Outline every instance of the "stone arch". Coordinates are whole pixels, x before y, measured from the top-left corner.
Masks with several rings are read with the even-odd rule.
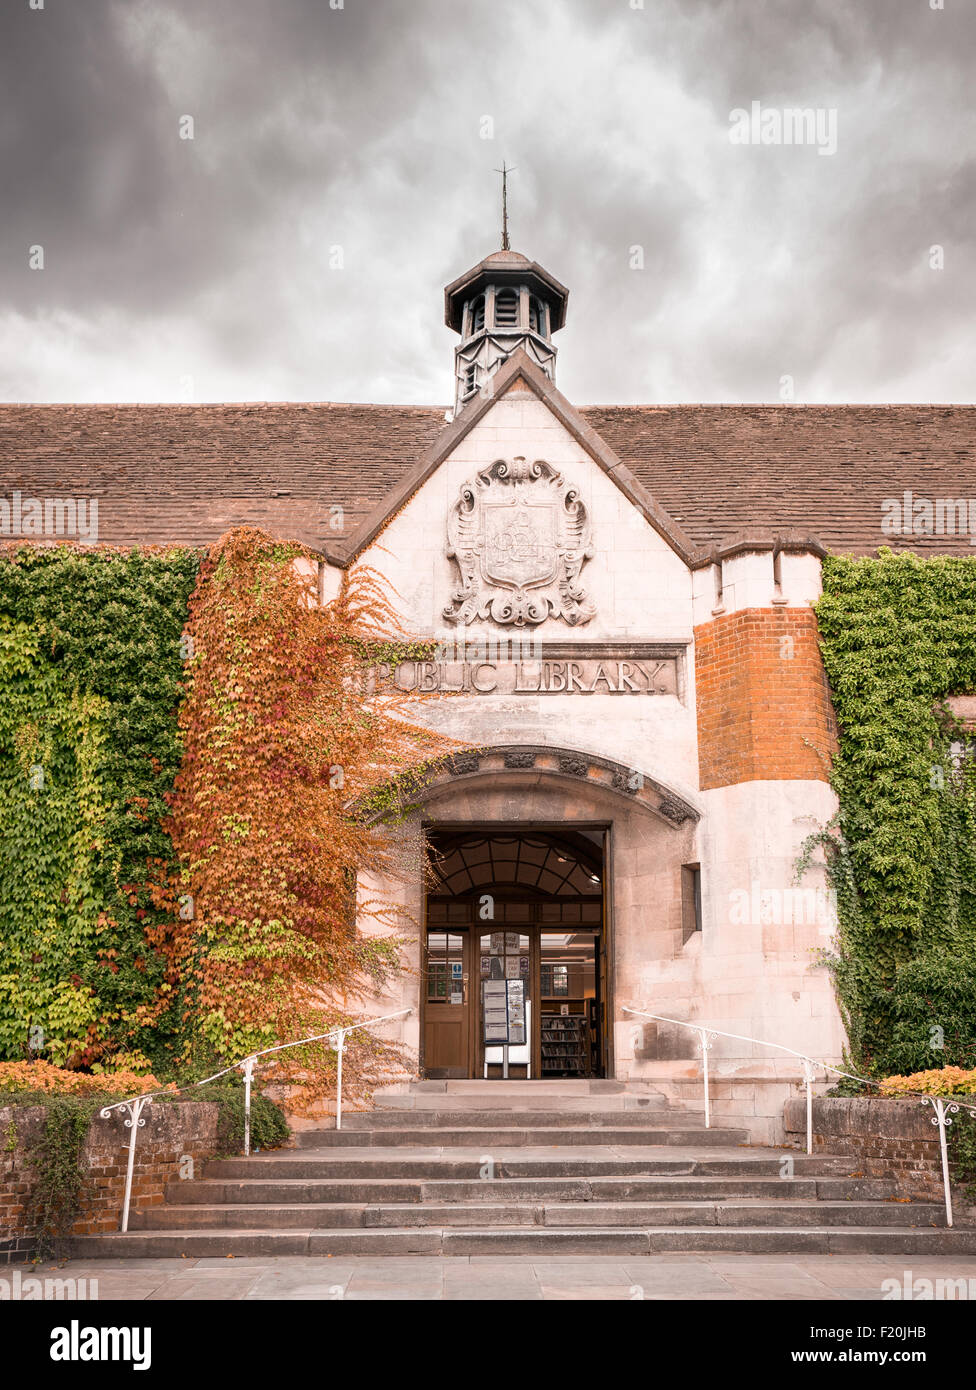
[[[603,756],[558,746],[533,744],[499,745],[462,750],[444,759],[424,775],[410,781],[408,795],[424,803],[438,798],[445,789],[461,787],[501,773],[507,778],[520,774],[585,785],[586,789],[603,791],[677,829],[687,822],[698,823],[701,814],[688,800],[642,770]]]
[[[700,811],[684,796],[648,774],[633,778],[634,769],[610,758],[560,746],[510,743],[462,749],[439,761],[426,775],[398,788],[401,813],[398,830],[420,866],[428,837],[476,830],[482,834],[600,832],[602,836],[603,915],[601,930],[600,978],[606,982],[602,1057],[607,1076],[625,1078],[631,1065],[633,1022],[620,1011],[619,1004],[646,997],[646,982],[662,962],[678,957],[684,949],[683,868],[697,859],[697,833]],[[382,998],[383,1012],[406,1006],[416,1010],[403,1029],[406,1041],[421,1054],[424,1007],[421,994],[428,886],[423,871],[364,885],[364,894],[394,901],[403,918],[404,959],[409,968],[396,992]]]

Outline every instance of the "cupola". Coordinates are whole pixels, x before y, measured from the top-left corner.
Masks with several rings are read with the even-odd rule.
[[[456,388],[455,414],[471,399],[477,396],[498,367],[520,347],[553,380],[556,352],[551,336],[564,325],[569,291],[539,265],[511,249],[503,249],[488,256],[445,289],[445,323],[461,336],[455,351]]]

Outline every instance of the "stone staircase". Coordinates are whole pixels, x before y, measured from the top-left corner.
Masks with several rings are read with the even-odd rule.
[[[702,1115],[613,1081],[417,1082],[407,1094],[378,1097],[374,1111],[346,1113],[342,1130],[307,1130],[296,1135],[296,1148],[208,1162],[203,1177],[170,1183],[165,1204],[131,1212],[129,1232],[75,1238],[72,1252],[78,1256],[125,1256],[644,1254],[661,1251],[920,1254],[976,1254],[976,1227],[946,1229],[942,1205],[899,1200],[892,1182],[860,1175],[853,1159],[746,1146],[744,1130],[704,1127]]]

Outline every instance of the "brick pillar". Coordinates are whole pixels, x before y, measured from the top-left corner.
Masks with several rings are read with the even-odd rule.
[[[706,790],[751,781],[828,780],[829,758],[835,747],[835,723],[819,649],[816,618],[811,608],[755,607],[719,614],[695,628],[696,685],[701,789]]]

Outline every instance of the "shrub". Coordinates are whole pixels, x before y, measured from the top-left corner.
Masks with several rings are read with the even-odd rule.
[[[232,1075],[194,1089],[191,1095],[194,1100],[215,1102],[219,1105],[217,1143],[218,1154],[242,1154],[244,1141],[244,1109],[245,1093],[243,1079]],[[250,1125],[252,1150],[279,1147],[287,1141],[291,1131],[283,1112],[277,1104],[255,1089],[252,1089]]]
[[[935,1096],[969,1095],[976,1092],[976,1069],[966,1070],[952,1065],[943,1068],[918,1072],[905,1076],[890,1076],[881,1081],[880,1094],[884,1096],[896,1096],[904,1094],[919,1093]]]
[[[165,1088],[153,1075],[141,1075],[125,1070],[97,1075],[62,1069],[42,1060],[30,1062],[0,1062],[0,1093],[39,1093],[44,1095],[113,1096],[125,1097]],[[175,1084],[169,1083],[165,1089],[175,1090]]]

